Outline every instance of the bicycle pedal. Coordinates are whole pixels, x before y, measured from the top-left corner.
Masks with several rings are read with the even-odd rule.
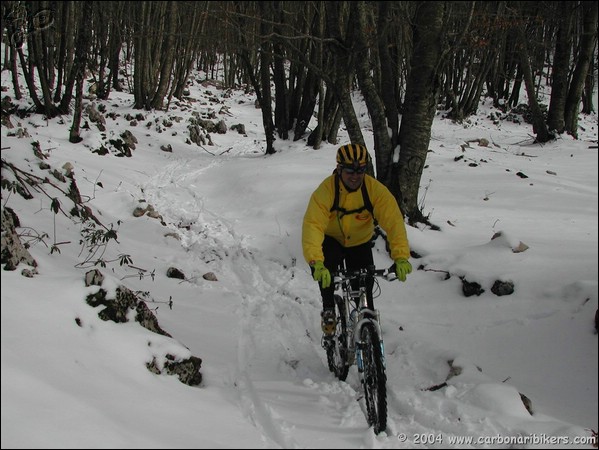
[[[336,322],[335,312],[332,310],[324,310],[321,314],[322,319],[321,320],[321,326],[323,333],[326,337],[334,335],[336,330],[337,320]]]
[[[322,330],[325,337],[330,337],[334,335],[336,330],[336,324],[324,324],[326,325],[322,325]]]

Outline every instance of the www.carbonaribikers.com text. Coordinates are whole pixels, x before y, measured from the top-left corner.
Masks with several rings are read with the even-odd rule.
[[[507,436],[498,435],[488,436],[459,436],[453,435],[445,436],[441,433],[417,433],[412,435],[412,442],[419,445],[434,444],[465,445],[512,445],[516,444],[525,445],[588,445],[597,446],[597,435],[581,436],[557,436],[542,434]],[[397,438],[402,442],[408,442],[409,436],[405,433],[400,433]]]

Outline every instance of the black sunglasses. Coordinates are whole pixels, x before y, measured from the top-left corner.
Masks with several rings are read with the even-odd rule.
[[[367,171],[367,167],[365,166],[353,167],[355,166],[342,166],[342,170],[346,173],[351,175],[355,173],[359,174],[363,174]]]

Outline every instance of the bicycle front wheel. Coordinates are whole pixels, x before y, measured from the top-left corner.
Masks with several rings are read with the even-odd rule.
[[[347,341],[348,335],[347,324],[346,319],[345,304],[341,296],[335,295],[336,316],[337,322],[335,335],[330,338],[326,338],[324,344],[326,351],[329,370],[341,381],[345,381],[347,377],[349,369],[348,356],[348,345]]]
[[[365,401],[367,409],[367,418],[369,426],[373,426],[375,434],[378,434],[386,429],[387,415],[386,384],[386,376],[382,351],[381,341],[373,323],[367,323],[362,327],[360,335],[361,339],[360,343],[362,359],[362,370],[361,375]]]

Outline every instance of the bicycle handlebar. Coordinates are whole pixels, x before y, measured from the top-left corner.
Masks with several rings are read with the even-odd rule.
[[[397,279],[397,276],[395,272],[395,264],[386,269],[376,269],[375,266],[369,266],[365,268],[355,269],[351,270],[345,269],[340,269],[331,272],[332,277],[335,282],[341,282],[345,280],[351,280],[359,278],[363,276],[376,276],[381,277],[388,281],[393,281]]]

